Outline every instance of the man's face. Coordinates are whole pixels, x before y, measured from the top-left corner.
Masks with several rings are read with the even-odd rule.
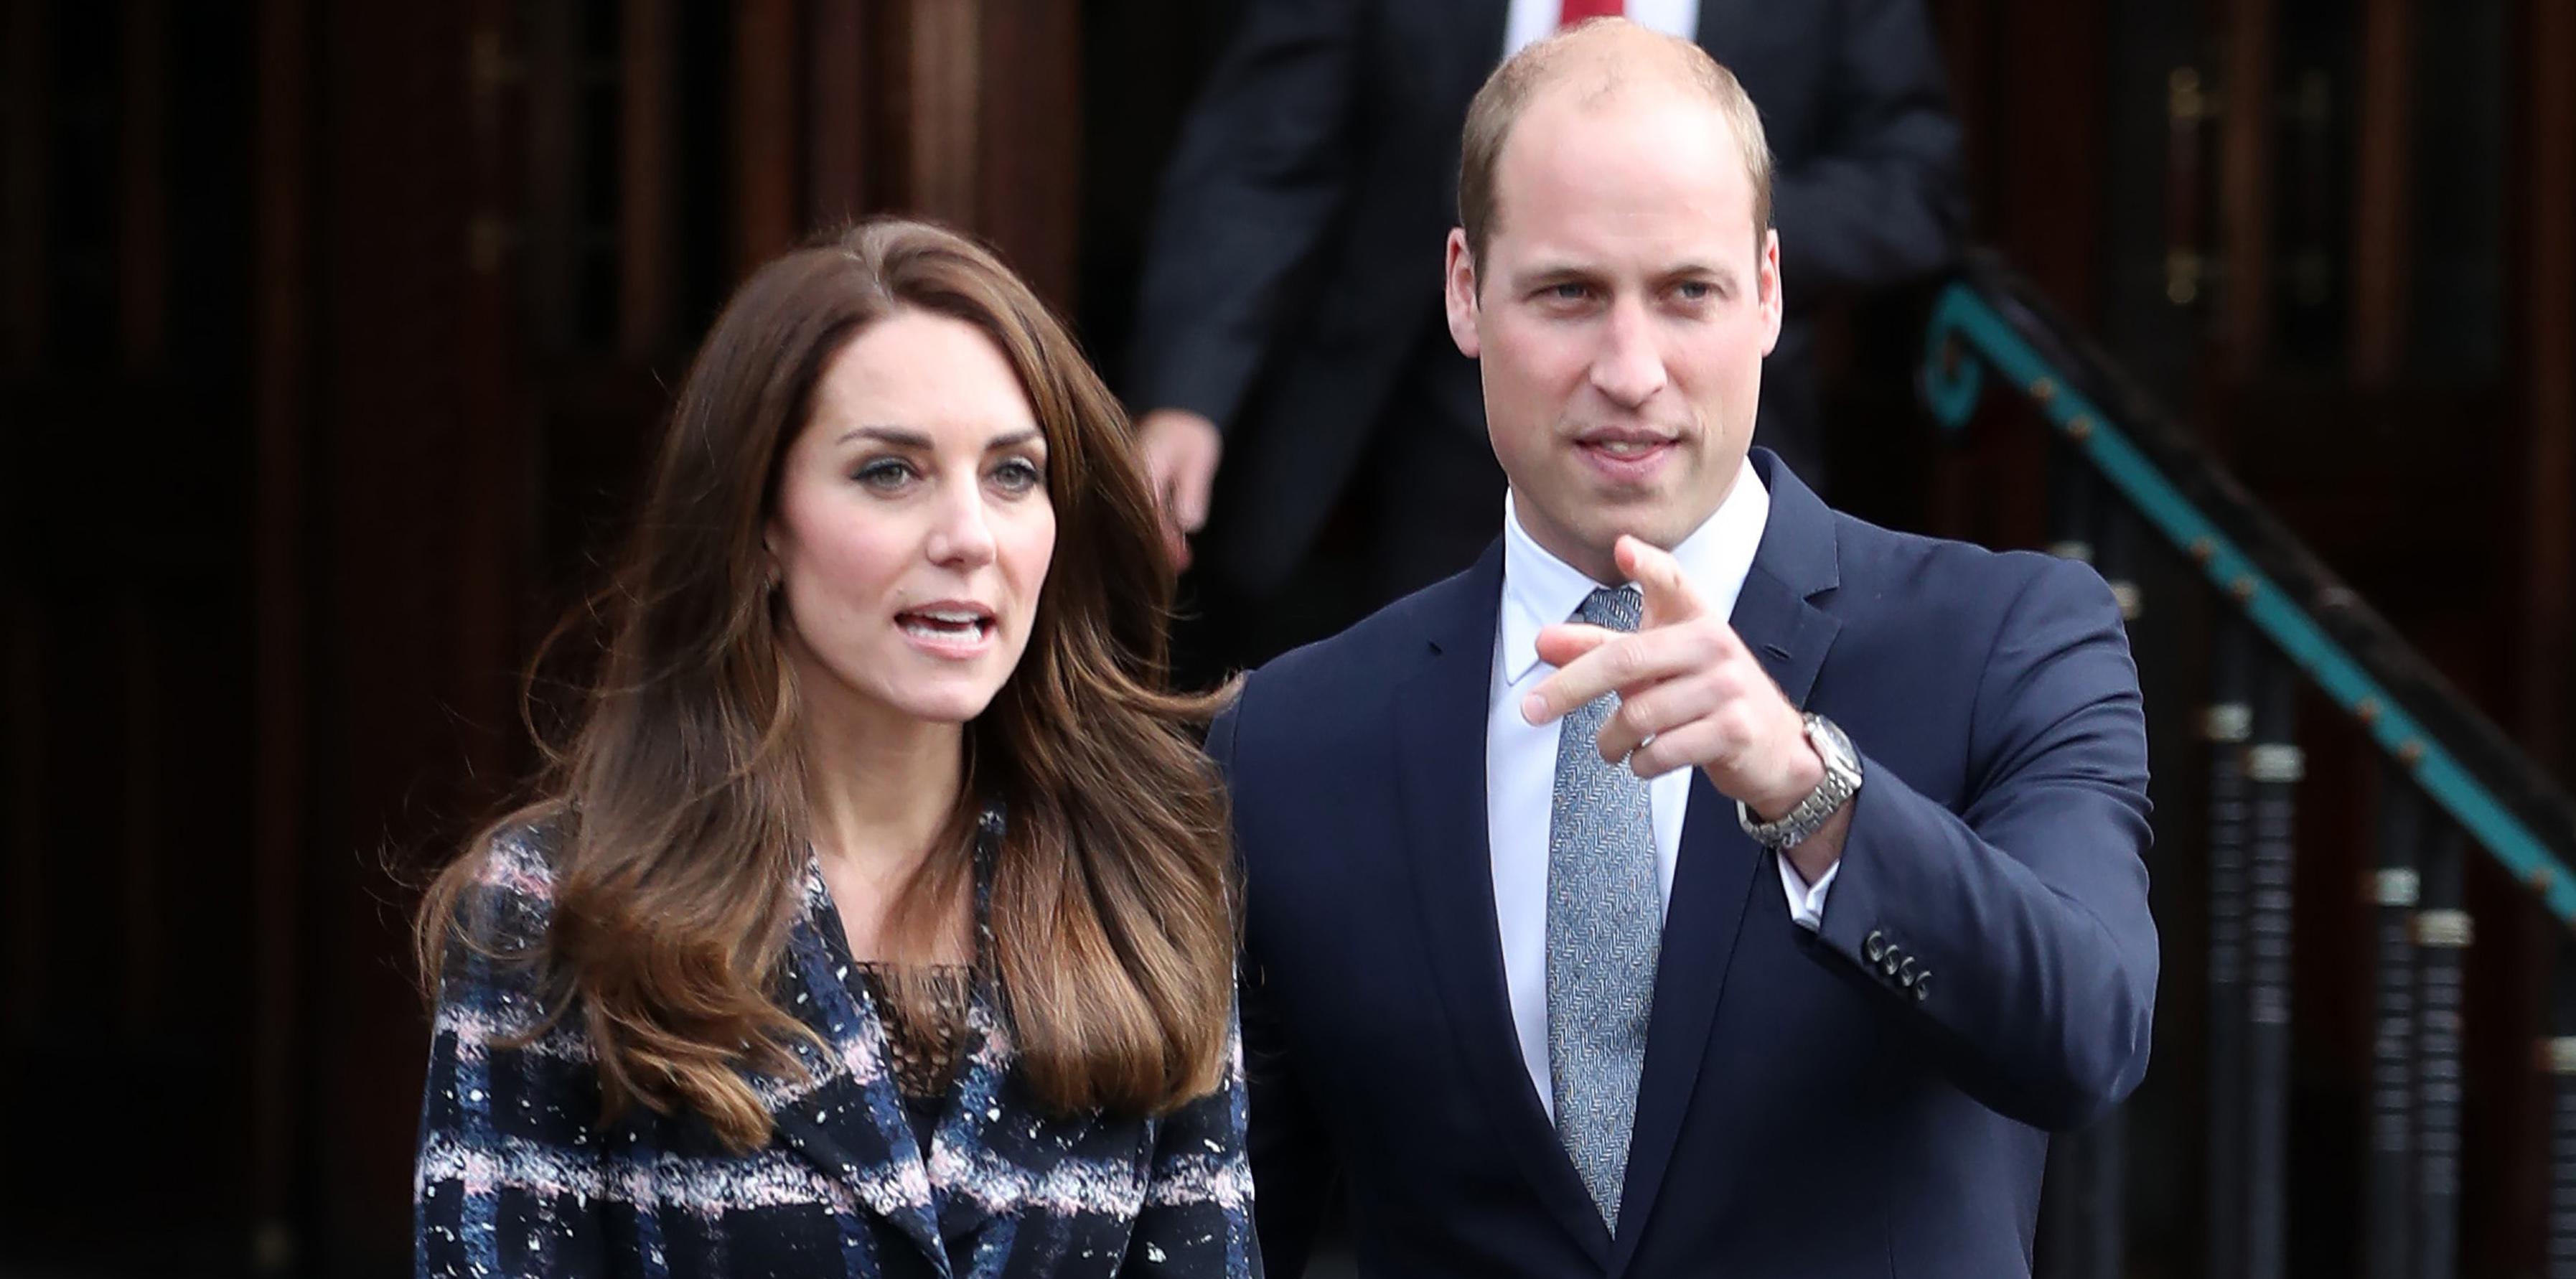
[[[1541,546],[1601,581],[1617,581],[1611,549],[1622,532],[1670,549],[1715,511],[1740,470],[1754,424],[1762,363],[1780,332],[1781,308],[1776,238],[1753,227],[1753,193],[1738,145],[1718,108],[1685,90],[1633,83],[1603,96],[1552,86],[1529,103],[1505,142],[1495,173],[1497,216],[1482,263],[1469,259],[1462,231],[1451,232],[1445,284],[1449,325],[1460,350],[1479,360],[1491,443],[1510,481],[1522,523]]]

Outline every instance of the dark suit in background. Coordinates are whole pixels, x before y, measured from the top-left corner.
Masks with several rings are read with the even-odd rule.
[[[1507,0],[1249,0],[1233,44],[1210,76],[1167,170],[1145,261],[1129,401],[1136,411],[1182,407],[1217,422],[1227,439],[1196,578],[1211,611],[1280,611],[1263,625],[1236,628],[1225,657],[1248,661],[1339,629],[1376,606],[1467,565],[1496,529],[1503,478],[1485,438],[1478,376],[1442,327],[1441,242],[1455,221],[1461,130],[1468,102],[1503,54]],[[1823,473],[1813,379],[1813,301],[1837,289],[1886,283],[1935,269],[1949,257],[1960,218],[1959,132],[1918,0],[1702,0],[1697,41],[1737,75],[1762,113],[1777,163],[1774,203],[1790,315],[1767,368],[1757,439],[1809,476]]]
[[[2145,1071],[2159,962],[2142,855],[2149,839],[2145,729],[2123,619],[2102,580],[2081,564],[1895,534],[1833,512],[1771,456],[1755,452],[1773,506],[1730,622],[1792,702],[1842,724],[1867,762],[1820,932],[1792,921],[1774,858],[1740,831],[1734,807],[1695,769],[1668,903],[1616,1237],[1578,1179],[1526,1070],[1505,988],[1487,824],[1486,735],[1504,557],[1498,545],[1467,571],[1254,673],[1209,740],[1229,779],[1247,884],[1245,1038],[1258,1227],[1272,1275],[1297,1276],[1336,1173],[1345,1180],[1360,1273],[1375,1276],[1956,1276],[2027,1275],[2048,1134],[2077,1127],[2128,1094]]]

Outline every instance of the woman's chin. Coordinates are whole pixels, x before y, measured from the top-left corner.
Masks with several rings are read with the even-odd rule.
[[[898,701],[896,709],[919,721],[945,725],[962,725],[982,715],[994,700],[1000,689],[962,681],[955,686],[916,689]]]

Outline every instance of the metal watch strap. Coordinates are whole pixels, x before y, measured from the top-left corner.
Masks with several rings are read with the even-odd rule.
[[[1850,750],[1838,727],[1817,714],[1807,713],[1804,717],[1806,737],[1824,765],[1825,774],[1816,787],[1777,822],[1761,822],[1740,799],[1737,804],[1740,827],[1756,842],[1774,851],[1787,851],[1815,834],[1859,790],[1862,780],[1855,753]],[[1841,740],[1837,751],[1818,739],[1828,733]],[[1836,757],[1840,755],[1850,755],[1850,763]]]

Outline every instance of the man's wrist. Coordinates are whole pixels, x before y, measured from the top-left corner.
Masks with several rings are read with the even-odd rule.
[[[1824,761],[1802,730],[1795,739],[1795,749],[1789,753],[1788,770],[1778,790],[1761,798],[1748,801],[1747,805],[1764,823],[1781,821],[1824,782],[1827,772]]]
[[[1804,793],[1791,800],[1775,794],[1764,798],[1781,814],[1771,818],[1756,810],[1752,800],[1738,800],[1738,818],[1746,833],[1763,846],[1786,851],[1815,836],[1842,811],[1864,782],[1861,759],[1843,730],[1819,714],[1803,714],[1801,720],[1813,765],[1820,767],[1821,777]]]

